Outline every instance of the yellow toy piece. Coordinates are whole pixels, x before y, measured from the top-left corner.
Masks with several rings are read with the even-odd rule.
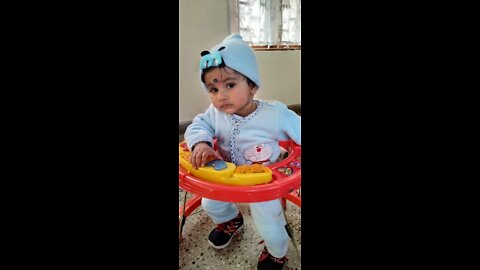
[[[270,182],[272,179],[272,172],[270,168],[259,164],[245,165],[236,166],[232,163],[226,162],[227,167],[220,170],[216,170],[211,166],[206,166],[195,169],[189,161],[191,154],[192,153],[179,145],[179,164],[189,173],[203,180],[228,185],[238,185],[242,186],[264,184]]]

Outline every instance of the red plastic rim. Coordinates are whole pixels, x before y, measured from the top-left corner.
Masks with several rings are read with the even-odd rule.
[[[266,184],[250,186],[238,186],[224,185],[205,181],[190,174],[179,165],[179,186],[183,189],[199,196],[216,200],[232,202],[246,202],[244,203],[254,202],[267,201],[279,198],[283,198],[291,192],[300,188],[301,180],[301,147],[290,140],[288,141],[281,141],[279,144],[289,152],[288,157],[280,162],[268,166],[273,172],[273,180]],[[181,142],[180,146],[186,148],[186,144]]]

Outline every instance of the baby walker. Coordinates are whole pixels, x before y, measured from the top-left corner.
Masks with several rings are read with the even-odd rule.
[[[300,185],[301,187],[301,146],[290,140],[286,141],[281,141],[279,144],[286,152],[284,159],[276,163],[266,166],[258,164],[236,166],[232,163],[219,160],[210,161],[206,166],[196,169],[190,164],[189,159],[190,153],[185,142],[179,143],[179,186],[187,192],[190,192],[195,195],[190,199],[186,200],[187,194],[184,195],[183,206],[179,206],[179,241],[182,237],[182,230],[186,219],[196,208],[200,206],[202,197],[223,201],[245,203],[266,201],[281,198],[284,209],[286,211],[286,200],[290,201],[301,208]],[[298,253],[298,250],[288,221],[286,228]]]

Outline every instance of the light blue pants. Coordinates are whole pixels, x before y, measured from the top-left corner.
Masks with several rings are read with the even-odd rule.
[[[280,199],[275,200],[255,203],[249,203],[253,221],[262,239],[264,240],[268,250],[273,257],[281,258],[286,255],[288,248],[288,241],[289,237],[285,228],[286,223]],[[220,201],[204,198],[202,198],[202,207],[209,217],[210,216],[215,224],[219,224],[230,220],[234,218],[238,215],[239,211],[234,203]]]

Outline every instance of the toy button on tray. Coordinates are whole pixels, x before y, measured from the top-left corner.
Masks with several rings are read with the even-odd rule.
[[[222,170],[228,167],[224,160],[212,160],[205,165],[208,166],[214,167],[215,170]]]

